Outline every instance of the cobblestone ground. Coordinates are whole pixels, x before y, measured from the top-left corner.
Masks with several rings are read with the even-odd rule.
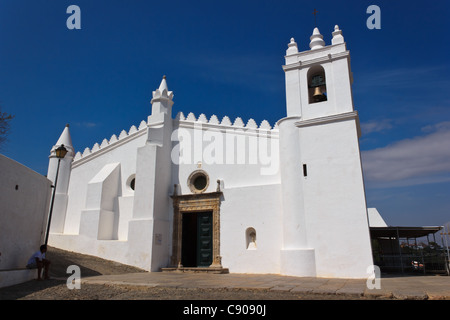
[[[140,272],[144,272],[143,270],[90,256],[65,251],[49,247],[47,256],[52,262],[50,273],[52,279],[40,281],[34,280],[13,286],[0,289],[0,300],[143,300],[267,300],[369,300],[370,298],[362,296],[348,295],[322,294],[293,293],[286,291],[276,291],[264,289],[257,289],[253,290],[247,289],[188,288],[162,287],[151,287],[124,285],[82,283],[80,289],[68,289],[66,282],[68,276],[66,272],[68,266],[74,264],[79,266],[84,277],[99,275],[107,275]]]
[[[280,291],[241,289],[220,289],[186,288],[144,287],[139,286],[119,285],[89,284],[81,284],[81,289],[68,289],[64,280],[51,280],[41,281],[32,281],[7,288],[0,289],[0,300],[144,300],[257,300],[368,300],[367,297],[348,295],[320,294],[298,294]]]

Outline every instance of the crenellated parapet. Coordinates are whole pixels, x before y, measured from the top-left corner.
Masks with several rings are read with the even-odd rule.
[[[251,118],[245,124],[241,117],[238,117],[232,122],[228,116],[224,116],[220,122],[216,115],[212,115],[208,120],[205,114],[200,114],[198,118],[191,112],[186,116],[181,112],[179,112],[175,119],[183,123],[196,123],[208,125],[212,127],[234,128],[237,129],[251,129],[265,131],[279,130],[276,124],[273,128],[267,120],[262,121],[258,127],[258,125],[255,120]]]
[[[278,133],[278,127],[276,124],[273,128],[268,121],[264,120],[258,125],[255,120],[250,118],[245,124],[241,117],[238,117],[232,122],[228,116],[224,116],[220,122],[216,115],[213,115],[208,119],[204,113],[200,114],[198,118],[191,112],[186,116],[181,112],[179,112],[174,120],[179,122],[180,126],[193,126],[201,124],[205,129],[214,128],[216,129],[250,131],[254,133],[262,133],[266,134],[273,133]],[[101,143],[95,143],[92,148],[86,147],[83,152],[79,151],[75,153],[74,162],[75,162],[90,156],[100,151],[104,151],[110,147],[117,146],[128,140],[139,136],[145,134],[147,127],[147,123],[144,119],[138,126],[132,125],[128,131],[122,130],[117,137],[115,133],[108,139],[103,139]]]
[[[143,120],[138,127],[132,125],[128,131],[122,130],[118,136],[115,134],[112,135],[109,140],[105,138],[101,143],[95,143],[92,148],[86,147],[83,152],[78,151],[75,155],[74,162],[85,158],[101,150],[104,150],[110,147],[115,146],[130,139],[141,135],[145,133],[147,126],[147,122]]]

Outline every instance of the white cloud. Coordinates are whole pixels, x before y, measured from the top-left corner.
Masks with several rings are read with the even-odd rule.
[[[392,128],[392,120],[390,119],[385,119],[381,120],[375,120],[361,123],[361,128],[362,134],[369,134],[373,132],[380,132],[388,130]]]
[[[422,132],[427,133],[433,132],[436,131],[450,131],[450,121],[445,121],[447,122],[442,122],[432,125],[426,126],[422,128]]]
[[[442,122],[433,126],[427,126],[422,130],[426,135],[399,141],[385,147],[362,152],[362,161],[365,180],[372,186],[388,186],[411,185],[446,181],[450,181],[450,122]]]

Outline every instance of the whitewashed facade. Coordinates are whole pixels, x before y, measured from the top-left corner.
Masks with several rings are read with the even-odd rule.
[[[349,278],[367,278],[367,267],[373,264],[358,138],[360,134],[358,118],[352,102],[350,57],[341,31],[336,25],[331,45],[326,46],[317,27],[311,36],[310,51],[299,52],[294,39],[289,43],[285,59],[287,115],[272,126],[265,120],[259,125],[252,119],[247,121],[194,114],[172,116],[173,92],[169,90],[165,77],[153,94],[151,115],[138,125],[82,151],[74,153],[68,125],[51,151],[48,178],[54,177],[57,163],[53,150],[63,144],[70,150],[61,163],[49,244],[61,248],[97,256],[153,271],[159,271],[163,268],[202,268],[219,271],[225,268],[234,273],[274,273],[286,275]]]

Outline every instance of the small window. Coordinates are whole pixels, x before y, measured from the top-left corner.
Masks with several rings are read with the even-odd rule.
[[[254,228],[250,227],[251,228],[247,228],[246,233],[246,249],[249,250],[255,250],[257,249],[256,238],[256,231]]]
[[[188,179],[188,185],[190,189],[193,193],[203,193],[208,188],[209,184],[209,178],[206,172],[202,170],[197,170],[192,173],[191,174]]]
[[[130,175],[126,182],[126,186],[128,190],[133,191],[135,190],[135,174]]]

